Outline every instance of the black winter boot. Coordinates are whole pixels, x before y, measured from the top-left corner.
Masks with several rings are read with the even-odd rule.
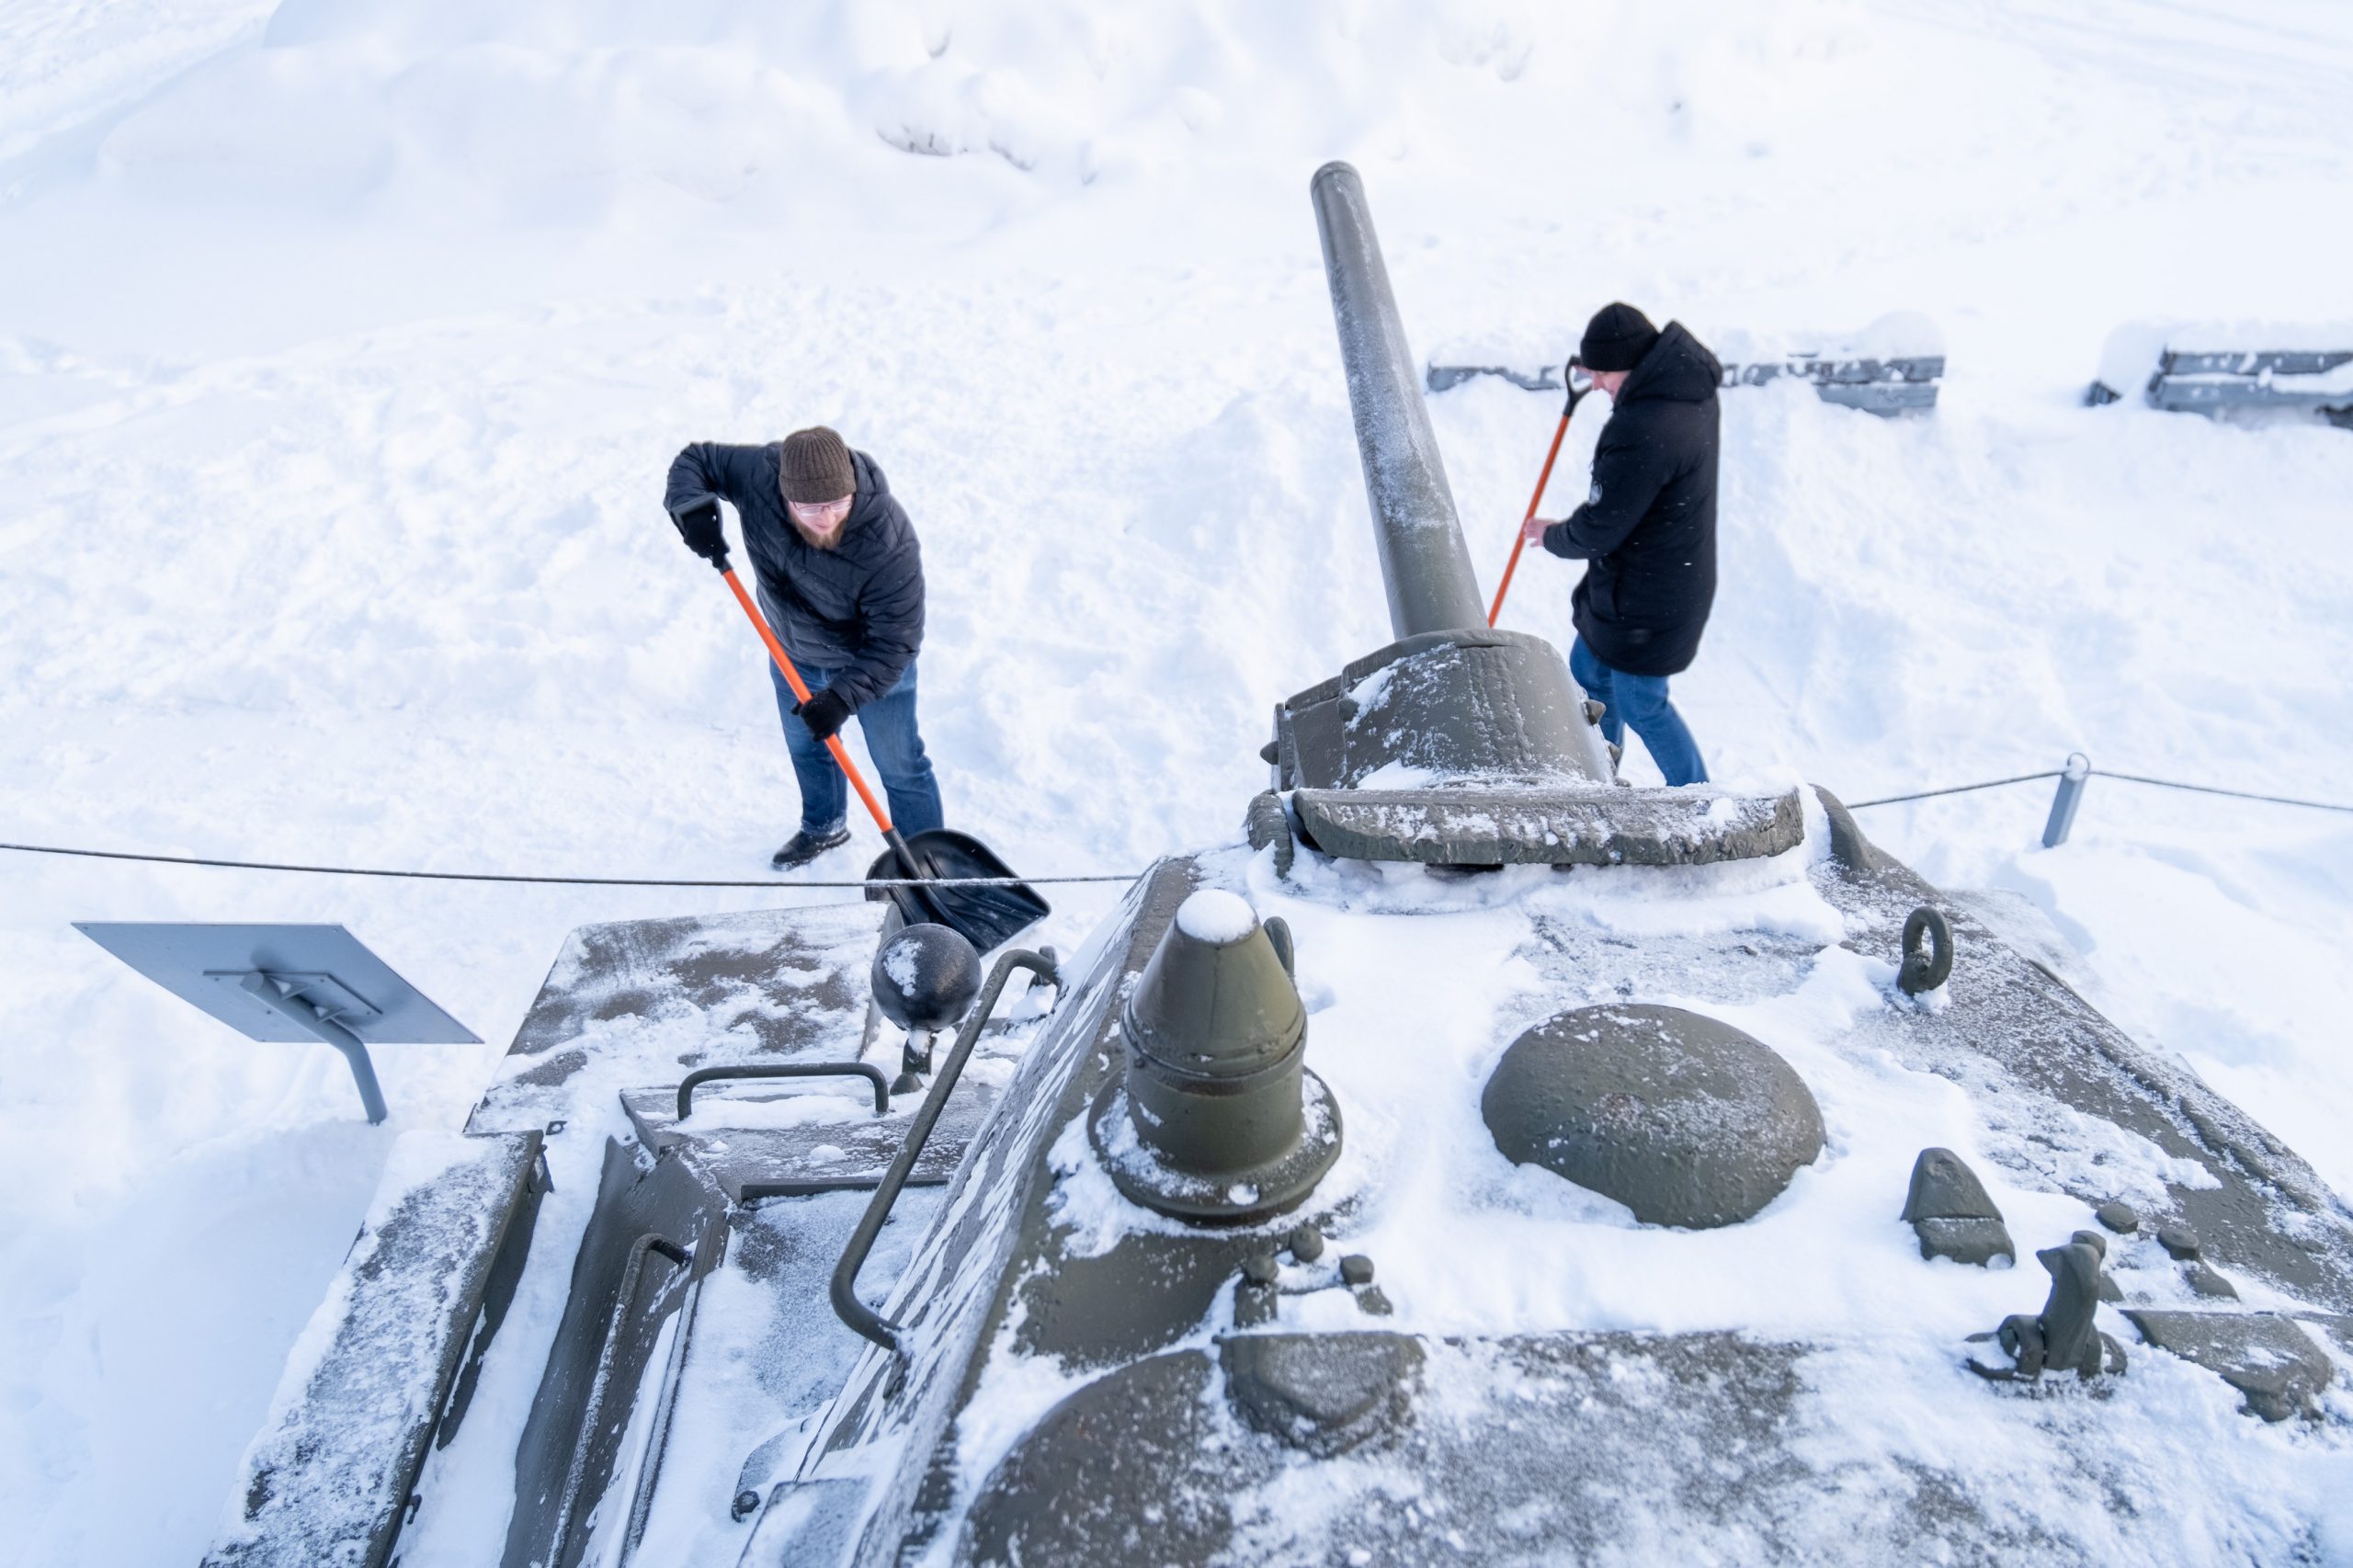
[[[772,855],[770,869],[779,870],[796,869],[808,864],[824,853],[847,844],[851,835],[845,826],[821,836],[813,836],[805,830],[798,831]]]

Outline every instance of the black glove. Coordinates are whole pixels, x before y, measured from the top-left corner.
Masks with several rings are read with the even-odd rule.
[[[707,499],[673,515],[673,520],[688,548],[722,571],[728,569],[728,549],[719,506],[715,500]]]
[[[826,740],[836,734],[852,711],[851,704],[832,689],[815,692],[806,701],[795,704],[792,710],[820,741]]]

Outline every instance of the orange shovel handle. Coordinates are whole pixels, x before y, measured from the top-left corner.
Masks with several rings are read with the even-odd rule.
[[[1513,548],[1489,613],[1488,625],[1492,629],[1495,624],[1526,543],[1525,526],[1537,515],[1570,420],[1570,413],[1564,411],[1557,426],[1519,531],[1516,534]]]
[[[743,609],[759,633],[776,665],[799,700],[807,704],[813,695],[731,566],[722,573]],[[824,744],[880,829],[887,837],[895,832],[884,808],[870,790],[837,733],[824,738]]]

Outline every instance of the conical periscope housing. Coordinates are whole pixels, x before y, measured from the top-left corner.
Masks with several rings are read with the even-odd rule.
[[[1126,1073],[1107,1087],[1090,1121],[1094,1141],[1121,1192],[1136,1202],[1172,1215],[1208,1221],[1242,1221],[1280,1211],[1303,1199],[1336,1156],[1341,1140],[1337,1109],[1324,1084],[1303,1066],[1306,1013],[1276,939],[1253,916],[1245,927],[1188,920],[1180,909],[1121,1009]]]

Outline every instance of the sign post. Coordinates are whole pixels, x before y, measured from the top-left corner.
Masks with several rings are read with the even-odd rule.
[[[256,1040],[318,1040],[345,1056],[370,1124],[384,1122],[389,1113],[368,1051],[372,1043],[479,1043],[479,1038],[415,990],[340,925],[277,925],[75,922],[76,928],[154,983]]]

